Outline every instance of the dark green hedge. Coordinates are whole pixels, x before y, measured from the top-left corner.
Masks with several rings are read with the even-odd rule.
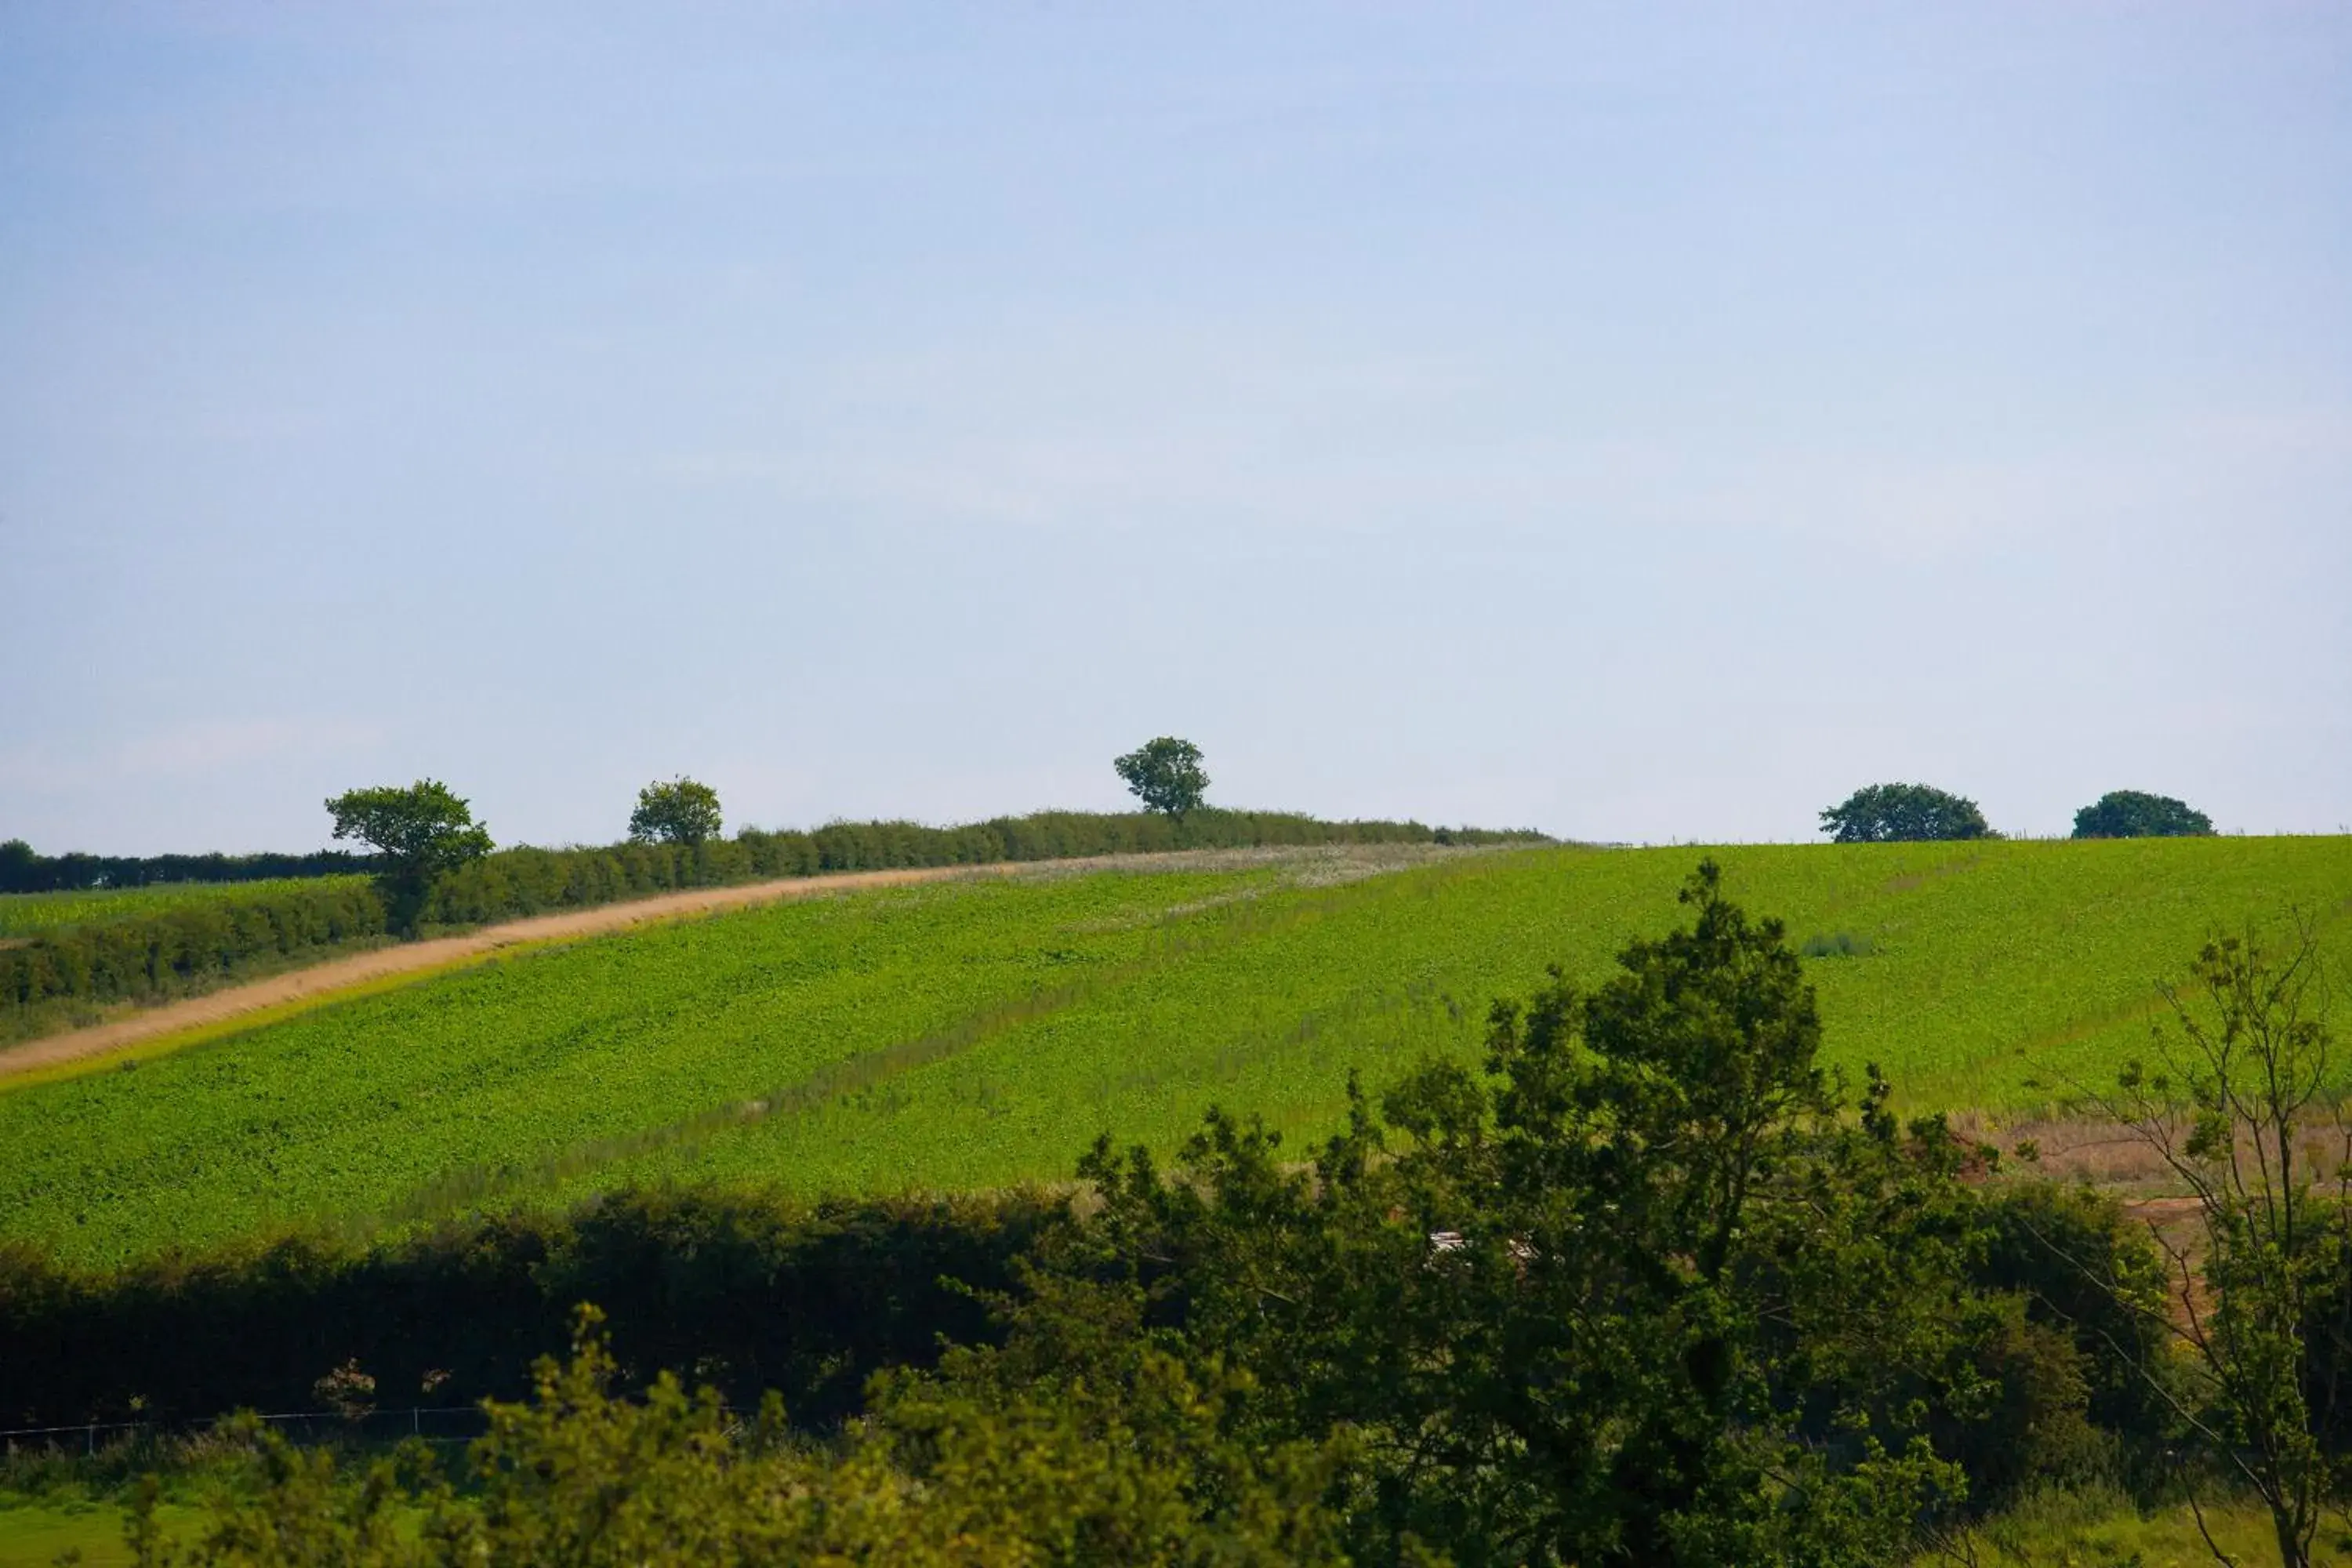
[[[316,1410],[319,1378],[351,1362],[373,1377],[380,1407],[452,1406],[526,1394],[534,1358],[562,1351],[573,1305],[592,1300],[607,1311],[615,1351],[632,1384],[673,1369],[748,1407],[776,1389],[797,1426],[822,1430],[859,1413],[865,1382],[882,1367],[931,1365],[944,1342],[980,1343],[995,1337],[985,1298],[1018,1290],[1016,1265],[1061,1206],[1043,1194],[835,1201],[810,1206],[760,1194],[660,1189],[618,1194],[568,1215],[467,1219],[427,1235],[372,1246],[304,1237],[102,1274],[64,1271],[31,1247],[0,1247],[0,1429],[128,1420],[197,1421],[240,1407],[278,1412]],[[1971,1270],[1977,1285],[2024,1295],[2027,1317],[2073,1342],[2097,1426],[2155,1441],[2170,1426],[2161,1396],[2133,1370],[2161,1352],[2162,1330],[2082,1284],[2082,1271],[2137,1237],[2109,1201],[2087,1193],[2035,1185],[1989,1195],[1994,1245]],[[1948,1447],[1990,1479],[2001,1456]]]
[[[944,828],[906,822],[833,823],[814,830],[769,832],[753,829],[697,847],[632,844],[557,850],[520,847],[496,852],[439,880],[422,916],[428,925],[471,925],[684,889],[837,872],[1032,861],[1201,848],[1433,842],[1468,845],[1542,841],[1538,833],[1432,828],[1415,822],[1328,822],[1297,814],[1204,810],[1177,820],[1155,814],[1042,813]]]
[[[65,997],[98,1001],[151,998],[174,994],[249,969],[264,957],[279,957],[383,932],[384,907],[371,885],[346,879],[301,884],[248,895],[232,893],[157,913],[62,930],[0,949],[0,1009],[27,1009]]]
[[[671,890],[846,871],[1031,861],[1197,848],[1433,842],[1467,845],[1541,841],[1536,833],[1433,828],[1413,822],[1327,822],[1297,814],[1202,810],[1179,821],[1153,814],[1045,813],[944,828],[903,822],[834,823],[810,831],[746,832],[696,847],[637,844],[562,849],[521,847],[498,851],[440,879],[429,895],[420,919],[425,929],[467,927],[552,911],[585,908]],[[155,999],[198,989],[299,952],[382,934],[388,925],[383,899],[365,885],[324,883],[246,895],[225,891],[217,900],[164,913],[88,925],[0,947],[0,1040],[59,1026],[62,1004]]]
[[[1043,1202],[1021,1197],[953,1202],[875,1201],[801,1207],[761,1196],[658,1194],[620,1194],[570,1217],[476,1220],[422,1238],[365,1248],[323,1240],[282,1240],[263,1249],[92,1277],[58,1271],[30,1249],[0,1249],[0,1429],[126,1419],[195,1420],[242,1406],[278,1412],[317,1409],[314,1382],[351,1360],[375,1378],[380,1406],[448,1405],[526,1393],[532,1359],[564,1348],[572,1307],[590,1300],[610,1313],[616,1352],[635,1379],[680,1368],[751,1405],[768,1388],[781,1390],[796,1422],[822,1427],[856,1411],[866,1377],[883,1365],[929,1364],[943,1336],[974,1343],[990,1332],[985,1307],[949,1279],[998,1293],[1013,1287],[1011,1266],[1050,1212]]]

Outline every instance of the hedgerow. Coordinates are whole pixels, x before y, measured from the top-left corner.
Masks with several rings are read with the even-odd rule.
[[[907,822],[833,823],[809,831],[744,831],[734,838],[692,845],[628,843],[557,849],[519,846],[488,855],[436,879],[425,898],[419,929],[428,932],[604,904],[670,891],[839,872],[976,865],[1202,848],[1436,842],[1465,845],[1542,841],[1535,832],[1431,828],[1416,822],[1328,822],[1297,814],[1202,810],[1178,823],[1154,814],[1044,813],[946,828]],[[68,1007],[167,997],[232,980],[307,952],[384,934],[390,925],[382,891],[346,874],[314,881],[283,880],[248,891],[231,886],[194,890],[161,913],[142,910],[117,920],[92,918],[69,931],[44,931],[0,949],[0,1040],[23,1037],[75,1021]],[[349,869],[350,857],[319,858],[320,864]]]

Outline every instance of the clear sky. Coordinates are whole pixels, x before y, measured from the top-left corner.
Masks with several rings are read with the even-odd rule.
[[[736,825],[1121,805],[1111,756],[1160,732],[1200,742],[1223,804],[1520,826],[1612,840],[1801,838],[1856,784],[1920,778],[1978,798],[1997,827],[2053,834],[2110,787],[2182,795],[2230,830],[2340,831],[2352,822],[2352,7],[2337,5],[149,5],[0,0],[0,825],[48,852],[315,847],[334,790],[436,775],[468,795],[501,842],[613,839],[643,782],[684,772],[717,785]]]

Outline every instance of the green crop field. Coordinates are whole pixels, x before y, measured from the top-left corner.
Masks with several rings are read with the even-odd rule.
[[[624,1180],[673,1177],[762,1183],[805,1194],[968,1187],[1063,1177],[1097,1132],[1170,1145],[1213,1102],[1256,1113],[1301,1140],[1336,1124],[1350,1069],[1374,1088],[1424,1057],[1475,1055],[1489,1000],[1528,991],[1549,962],[1597,980],[1627,935],[1672,924],[1675,890],[1703,851],[1546,848],[1454,856],[1332,885],[1284,865],[1048,875],[945,884],[786,904],[530,953],[222,1038],[137,1065],[0,1092],[0,1237],[46,1244],[77,1263],[112,1262],[301,1225],[419,1221],[455,1207],[574,1194]],[[2352,837],[1738,848],[1716,850],[1736,900],[1786,921],[1791,941],[1842,953],[1811,960],[1834,1064],[1881,1063],[1907,1103],[2013,1109],[2059,1102],[2144,1046],[2158,979],[2176,974],[2208,932],[2306,910],[2340,969],[2352,950]]]
[[[36,937],[75,927],[119,920],[149,917],[210,903],[266,898],[299,889],[311,889],[365,881],[363,875],[320,879],[279,879],[230,882],[161,884],[137,888],[42,893],[0,894],[0,938]]]

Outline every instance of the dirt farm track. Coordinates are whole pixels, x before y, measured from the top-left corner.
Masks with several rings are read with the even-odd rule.
[[[688,890],[502,923],[459,935],[388,946],[149,1008],[110,1021],[0,1049],[0,1079],[126,1047],[138,1043],[229,1021],[244,1015],[326,996],[357,986],[443,967],[514,946],[604,934],[646,922],[832,893],[1034,869],[1031,866],[1006,864],[854,872]]]

